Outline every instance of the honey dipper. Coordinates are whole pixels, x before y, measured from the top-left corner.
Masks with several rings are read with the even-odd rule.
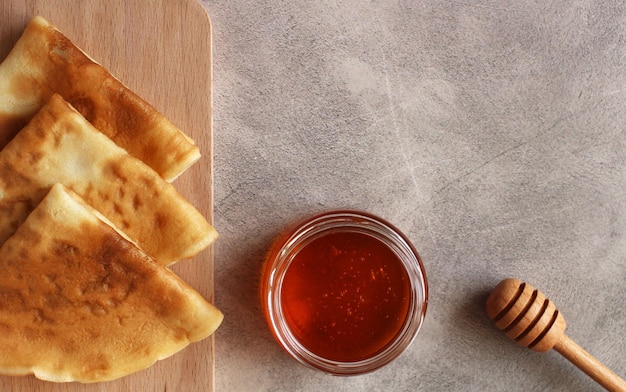
[[[499,283],[490,294],[486,303],[487,314],[494,322],[499,329],[504,331],[506,335],[521,345],[539,352],[544,352],[553,348],[581,370],[609,391],[617,391],[626,392],[626,382],[568,337],[565,333],[566,324],[565,320],[554,304],[541,293],[530,285],[513,278],[507,278]]]

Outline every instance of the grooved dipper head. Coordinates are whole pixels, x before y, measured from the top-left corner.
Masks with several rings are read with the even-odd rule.
[[[551,350],[564,334],[566,322],[553,303],[540,292],[531,286],[514,278],[507,278],[499,283],[490,294],[486,303],[487,314],[500,330],[504,331],[506,335],[521,345],[539,352]]]

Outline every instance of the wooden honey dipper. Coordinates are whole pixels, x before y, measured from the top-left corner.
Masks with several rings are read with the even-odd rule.
[[[568,337],[565,333],[566,324],[565,320],[554,304],[541,293],[530,285],[513,278],[509,278],[500,282],[489,295],[486,304],[487,313],[499,329],[504,331],[506,335],[521,345],[539,352],[544,352],[553,348],[581,370],[609,391],[626,392],[626,382]]]

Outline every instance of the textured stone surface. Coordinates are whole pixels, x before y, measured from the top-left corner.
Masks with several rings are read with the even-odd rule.
[[[600,391],[592,381],[553,351],[542,355],[517,346],[493,327],[484,310],[485,295],[502,279],[510,275],[529,282],[552,299],[568,321],[567,335],[626,378],[626,4],[622,1],[425,1],[286,1],[212,0],[202,2],[212,17],[214,33],[215,223],[221,236],[216,246],[216,300],[226,319],[216,335],[217,391],[501,391]],[[424,327],[412,346],[397,361],[372,374],[351,378],[335,378],[302,367],[283,353],[266,328],[258,302],[258,277],[263,257],[273,239],[285,226],[318,211],[344,207],[357,208],[380,215],[397,225],[411,238],[423,258],[430,283],[430,303]]]

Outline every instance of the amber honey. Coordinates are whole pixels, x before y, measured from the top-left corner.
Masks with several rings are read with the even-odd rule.
[[[400,331],[408,313],[410,298],[410,287],[407,273],[400,259],[381,241],[369,235],[356,232],[337,232],[320,236],[307,245],[295,256],[285,274],[282,289],[282,305],[287,324],[296,338],[310,351],[325,358],[338,361],[353,361],[365,359],[382,350]]]
[[[277,340],[290,355],[303,364],[337,375],[362,374],[379,368],[398,356],[410,344],[420,328],[426,310],[427,298],[427,284],[421,260],[405,236],[387,222],[371,215],[353,211],[338,211],[313,217],[277,240],[269,254],[264,268],[261,287],[263,306],[269,326]]]

